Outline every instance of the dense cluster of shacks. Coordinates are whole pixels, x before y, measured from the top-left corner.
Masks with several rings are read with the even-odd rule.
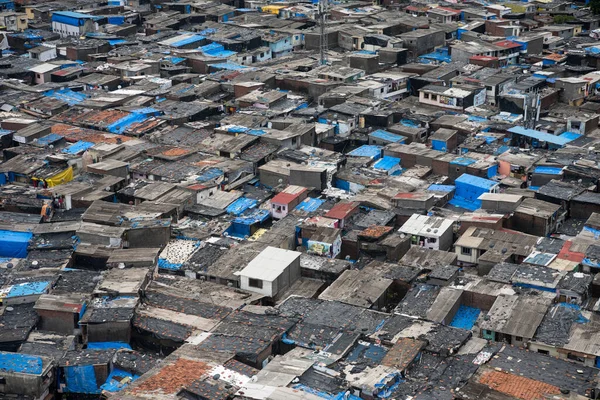
[[[600,398],[600,28],[600,20],[586,4],[557,1],[364,1],[320,2],[246,0],[188,1],[0,0],[0,377],[0,399],[35,400],[298,399],[527,400]],[[326,27],[320,30],[321,13],[326,13]]]

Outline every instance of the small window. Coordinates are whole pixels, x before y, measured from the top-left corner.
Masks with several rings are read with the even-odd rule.
[[[437,95],[433,95],[431,96],[432,100],[437,101],[438,100],[438,96]]]
[[[472,250],[471,248],[461,247],[461,254],[466,255],[470,255],[472,254]]]
[[[429,243],[437,243],[437,238],[428,238],[427,241]]]
[[[545,350],[538,349],[537,352],[541,354],[549,355],[549,351]]]
[[[424,99],[429,99],[430,97],[429,93],[424,93]]]
[[[262,280],[258,279],[249,278],[249,286],[254,288],[258,288],[262,289],[263,288],[263,284]]]
[[[2,377],[0,377],[0,383],[1,385],[5,385],[6,383],[6,378]]]
[[[521,342],[523,341],[523,337],[517,336],[515,338],[516,341]]]
[[[295,145],[297,143],[297,139],[298,138],[294,137],[292,139],[292,145]]]

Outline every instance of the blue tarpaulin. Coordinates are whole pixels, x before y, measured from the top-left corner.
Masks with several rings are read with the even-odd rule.
[[[200,35],[192,35],[190,36],[182,39],[171,44],[171,46],[176,47],[180,47],[204,40],[205,38],[204,36]]]
[[[255,136],[262,136],[266,134],[266,131],[261,129],[251,129],[246,131],[247,134]]]
[[[235,51],[225,50],[223,45],[218,43],[214,42],[207,45],[200,47],[200,50],[206,55],[216,57],[228,57],[237,54]]]
[[[245,211],[249,209],[257,206],[258,202],[257,200],[243,197],[240,197],[231,204],[226,208],[226,212],[237,216],[242,214]]]
[[[222,70],[231,70],[233,71],[240,70],[248,68],[248,67],[243,65],[232,63],[218,63],[214,64],[210,64],[209,67],[211,67]]]
[[[370,138],[380,139],[386,142],[395,143],[403,143],[406,141],[406,137],[396,134],[380,129],[378,129],[369,134]]]
[[[82,102],[89,96],[81,92],[75,92],[70,89],[60,89],[58,90],[51,90],[44,93],[44,96],[54,98],[65,102],[71,106],[73,106]]]
[[[41,282],[29,282],[16,284],[11,287],[10,290],[6,296],[6,298],[22,297],[25,296],[38,295],[45,294],[50,285],[50,282],[46,281]]]
[[[42,373],[43,363],[41,357],[15,353],[0,353],[0,371],[37,375]]]
[[[201,175],[200,175],[195,179],[199,182],[205,182],[213,180],[223,175],[224,175],[224,173],[221,169],[215,168],[210,168],[204,171],[203,171]]]
[[[445,192],[451,192],[455,190],[455,186],[451,185],[445,185],[435,184],[431,184],[427,189],[428,191]]]
[[[0,230],[0,257],[13,258],[27,258],[27,250],[28,244],[33,235],[32,233],[26,232],[17,232],[4,230]]]
[[[111,39],[107,41],[110,45],[114,46],[118,44],[128,43],[127,42],[125,39]]]
[[[574,140],[566,137],[557,136],[550,134],[531,129],[528,129],[520,126],[516,126],[509,129],[508,128],[508,132],[540,141],[548,143],[555,146],[561,147]]]
[[[481,310],[477,308],[461,305],[455,315],[450,325],[450,326],[467,330],[471,330],[478,318],[481,312]]]
[[[257,209],[247,212],[233,220],[230,226],[226,231],[227,234],[231,236],[241,238],[243,239],[249,237],[253,232],[252,226],[262,223],[266,221],[270,216],[269,211]]]
[[[84,366],[69,366],[63,367],[66,385],[63,389],[64,392],[70,393],[93,394],[100,394],[101,392],[97,385],[96,379],[95,370],[93,365],[88,365]]]
[[[481,194],[486,193],[491,191],[493,187],[498,185],[498,183],[494,181],[467,174],[463,174],[455,180],[456,190],[454,197],[449,203],[457,207],[464,208],[473,211],[481,207],[481,201],[477,199]]]
[[[562,173],[562,167],[539,166],[538,166],[536,166],[533,172],[537,174],[558,175]]]
[[[153,108],[148,107],[136,110],[126,116],[107,126],[108,131],[112,133],[122,134],[124,132],[134,124],[141,123],[153,116],[161,115],[161,112]]]
[[[138,376],[117,368],[115,368],[110,374],[107,379],[105,384],[101,385],[101,389],[110,392],[117,392],[121,390],[140,377]]]
[[[298,206],[294,209],[300,211],[313,212],[315,211],[326,201],[324,200],[314,198],[305,198]]]
[[[158,261],[158,267],[162,269],[173,270],[180,270],[183,264],[181,263],[172,263],[163,258],[159,258]]]
[[[375,145],[364,145],[348,153],[349,156],[364,157],[368,157],[374,160],[378,160],[381,156],[383,147]]]
[[[388,156],[385,156],[382,158],[374,164],[373,168],[377,169],[381,169],[387,171],[391,170],[399,165],[401,160],[400,158]]]
[[[108,17],[107,21],[109,24],[118,25],[122,25],[125,23],[124,16],[114,16],[114,15]],[[125,40],[122,41],[125,42]]]
[[[57,134],[52,133],[37,139],[37,144],[41,146],[44,146],[52,144],[59,141],[63,139],[63,137]]]
[[[94,143],[83,141],[79,141],[62,150],[63,153],[70,154],[77,154],[85,151],[90,148],[94,146]]]

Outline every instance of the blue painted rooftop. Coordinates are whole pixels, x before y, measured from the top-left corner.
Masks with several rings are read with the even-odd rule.
[[[401,159],[396,157],[386,156],[385,156],[375,163],[373,167],[376,169],[380,169],[388,171],[400,164]]]
[[[474,186],[488,190],[499,184],[497,182],[472,175],[468,174],[463,174],[455,180],[456,185],[461,184]]]
[[[360,147],[347,154],[351,156],[362,157],[368,157],[378,159],[381,155],[383,147],[375,145],[364,145]]]
[[[570,139],[566,137],[557,136],[535,130],[525,128],[520,126],[516,126],[507,130],[511,133],[517,134],[523,136],[529,137],[535,139],[559,146],[563,146],[575,139]]]
[[[0,353],[0,371],[37,375],[42,373],[43,369],[43,362],[41,357],[34,356],[16,353]]]
[[[305,199],[299,204],[295,207],[295,210],[310,212],[314,212],[326,201],[321,199],[311,198],[310,197]]]
[[[396,143],[401,143],[405,141],[406,137],[396,134],[380,129],[370,132],[369,136],[373,137],[374,138],[378,138],[389,142]]]
[[[553,175],[558,175],[562,173],[562,167],[558,167],[540,166],[536,166],[533,172],[535,173]]]

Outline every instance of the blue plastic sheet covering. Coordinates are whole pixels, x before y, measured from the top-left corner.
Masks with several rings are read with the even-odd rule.
[[[481,310],[477,308],[461,305],[457,311],[450,325],[450,326],[467,330],[471,330],[478,318],[481,312]]]
[[[241,126],[231,126],[227,128],[227,132],[234,133],[243,133],[249,130],[249,128]]]
[[[584,135],[574,132],[564,132],[559,136],[562,138],[568,139],[572,141],[577,139]]]
[[[43,362],[41,357],[15,353],[0,353],[0,371],[12,372],[19,373],[37,375],[42,373],[43,367]]]
[[[208,28],[204,30],[199,32],[199,34],[204,36],[213,34],[217,32],[217,29],[215,28]]]
[[[519,135],[542,141],[558,146],[563,146],[573,140],[566,137],[557,136],[550,134],[531,129],[529,129],[519,126],[508,129],[508,132]]]
[[[472,164],[476,162],[476,160],[471,158],[465,157],[459,157],[450,162],[450,164],[456,165],[467,166]]]
[[[180,47],[204,40],[205,38],[204,36],[200,35],[192,35],[190,36],[185,38],[179,41],[177,41],[171,44],[171,46],[176,47]]]
[[[178,64],[186,60],[185,58],[172,56],[168,56],[164,58],[165,60],[169,61],[174,64]]]
[[[120,44],[126,43],[128,42],[124,39],[112,39],[108,40],[108,43],[113,46]]]
[[[52,144],[59,141],[63,139],[63,137],[57,134],[52,133],[37,139],[37,143],[41,146],[44,146]]]
[[[69,393],[92,394],[100,394],[101,392],[97,385],[95,371],[93,365],[89,365],[85,366],[69,366],[63,367],[66,385],[62,391]]]
[[[367,157],[371,158],[375,160],[379,159],[381,156],[383,147],[375,145],[364,145],[360,147],[347,154],[351,156],[362,157]]]
[[[54,98],[65,102],[71,106],[78,104],[84,101],[88,96],[82,92],[75,92],[69,89],[60,89],[58,90],[51,90],[44,93],[44,96]]]
[[[445,192],[449,193],[455,190],[455,186],[451,185],[450,185],[431,184],[427,189],[427,191],[444,192]]]
[[[258,202],[257,200],[243,197],[240,197],[232,203],[225,209],[228,214],[232,214],[238,216],[245,212],[247,210],[253,208],[257,206]]]
[[[228,70],[235,71],[245,69],[249,67],[243,65],[232,63],[217,63],[215,64],[210,64],[209,66],[217,69],[224,70]]]
[[[33,235],[31,232],[17,232],[5,230],[0,230],[0,257],[13,258],[27,258],[27,250],[28,244]]]
[[[406,141],[406,137],[396,134],[380,129],[378,129],[369,134],[370,137],[383,140],[387,142],[396,143],[403,143]]]
[[[10,290],[6,296],[6,298],[10,298],[45,294],[50,285],[50,282],[46,281],[40,282],[31,282],[16,284],[11,287]]]
[[[534,173],[541,174],[554,175],[558,175],[562,173],[562,167],[556,167],[542,166],[538,166],[534,168]]]
[[[325,201],[325,200],[318,199],[314,198],[305,198],[300,204],[295,207],[295,210],[309,212],[313,212],[317,210]]]
[[[89,349],[127,349],[131,350],[131,346],[127,343],[123,342],[88,342],[87,347]]]
[[[207,182],[218,178],[223,175],[224,175],[224,173],[221,169],[215,168],[210,168],[204,171],[203,171],[201,175],[200,175],[195,179],[199,182]]]
[[[125,21],[124,20],[124,16],[109,16],[107,20],[108,23],[114,25],[123,25]],[[124,39],[123,42],[125,42]]]
[[[261,129],[251,129],[246,131],[247,134],[255,136],[262,136],[266,134],[266,131]]]
[[[112,133],[122,134],[124,132],[130,127],[135,124],[144,122],[152,116],[159,115],[161,111],[151,108],[145,108],[136,110],[124,117],[109,125],[108,125],[107,129]]]
[[[181,263],[172,263],[163,258],[159,258],[158,261],[158,267],[161,269],[174,270],[180,270],[183,264]]]
[[[265,210],[257,209],[259,210],[253,210],[240,216],[231,221],[235,224],[251,225],[264,222],[268,219],[270,215],[269,211]]]
[[[79,141],[62,150],[63,153],[70,154],[77,154],[83,152],[92,147],[96,144],[93,143],[84,141]]]
[[[488,118],[476,116],[473,115],[468,117],[468,120],[472,122],[486,122]]]
[[[225,50],[223,45],[218,43],[214,42],[207,45],[200,47],[200,50],[206,55],[216,57],[228,57],[237,54],[235,51]]]
[[[392,169],[400,164],[400,158],[388,156],[385,156],[375,163],[373,167],[376,169],[381,169],[387,171]]]
[[[117,368],[115,368],[110,374],[107,379],[105,384],[101,385],[101,389],[109,392],[117,392],[121,390],[139,378],[139,376]]]
[[[14,133],[15,132],[11,130],[1,129],[0,129],[0,137]]]
[[[419,128],[420,126],[420,125],[413,121],[408,119],[402,119],[400,122],[403,126],[415,128]]]

